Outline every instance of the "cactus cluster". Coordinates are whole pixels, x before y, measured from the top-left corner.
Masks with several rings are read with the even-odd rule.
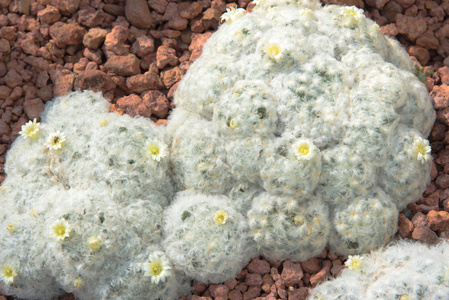
[[[428,180],[431,164],[430,147],[426,139],[436,116],[425,88],[413,74],[413,65],[398,44],[380,33],[379,28],[354,7],[322,6],[316,1],[261,0],[250,15],[241,9],[230,9],[223,16],[224,23],[205,45],[202,56],[191,66],[175,93],[176,106],[167,127],[157,127],[149,120],[139,117],[133,118],[108,112],[109,102],[93,92],[73,93],[47,103],[40,124],[35,120],[25,124],[7,156],[5,169],[8,176],[0,191],[0,292],[22,298],[49,299],[67,290],[80,299],[172,299],[191,290],[193,280],[217,283],[232,278],[255,256],[302,261],[321,253],[325,247],[341,255],[360,254],[386,244],[396,231],[398,211],[419,198]]]
[[[392,243],[386,247],[372,252],[361,257],[352,257],[346,262],[347,268],[343,270],[339,277],[318,286],[312,290],[309,300],[332,300],[336,299],[347,300],[366,298],[364,299],[407,300],[430,299],[441,300],[446,299],[449,294],[449,265],[448,261],[449,251],[449,245],[445,243],[435,246],[402,240]]]

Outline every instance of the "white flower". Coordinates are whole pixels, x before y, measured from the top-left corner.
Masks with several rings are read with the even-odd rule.
[[[300,161],[303,160],[309,160],[313,157],[314,157],[318,149],[310,140],[305,139],[301,139],[294,143],[293,146],[293,152]]]
[[[420,136],[413,141],[413,156],[415,156],[417,160],[421,161],[423,163],[429,160],[431,156],[431,154],[430,156],[431,148],[429,144],[429,141],[421,138]]]
[[[24,137],[26,137],[32,139],[38,136],[39,134],[40,127],[40,123],[36,123],[36,119],[35,117],[33,121],[31,121],[31,120],[25,124],[21,126],[21,131],[18,133]]]
[[[280,62],[283,58],[284,57],[282,48],[277,44],[273,43],[274,44],[268,44],[264,49],[264,53],[268,55],[267,56],[277,62]]]
[[[149,140],[149,141],[146,146],[147,154],[154,160],[159,162],[163,157],[167,156],[167,145],[156,139],[154,140]]]
[[[61,149],[66,139],[64,135],[64,134],[59,131],[58,131],[49,135],[49,136],[47,139],[46,145],[49,150],[56,150]]]
[[[245,9],[241,8],[238,8],[232,7],[226,9],[227,11],[221,17],[221,21],[232,22],[238,19],[244,15],[245,13]]]
[[[143,267],[145,271],[144,276],[151,276],[151,282],[157,284],[161,281],[164,282],[166,278],[171,275],[171,268],[169,262],[162,252],[155,252],[149,256],[149,262],[144,263]]]
[[[64,219],[62,218],[57,220],[51,225],[52,233],[51,235],[58,240],[61,241],[68,237],[71,231],[71,229],[70,224]]]
[[[348,259],[345,263],[346,266],[351,270],[356,271],[362,269],[362,263],[363,257],[361,257],[358,255],[353,256],[349,255],[348,258]]]
[[[8,266],[4,266],[1,268],[0,275],[0,279],[6,284],[8,284],[13,283],[14,277],[17,276],[17,272],[16,271],[13,267]]]
[[[355,6],[352,6],[348,7],[344,7],[342,8],[343,12],[343,19],[342,19],[344,26],[349,27],[354,27],[362,23],[365,18],[365,15],[363,14],[363,10],[358,8]]]

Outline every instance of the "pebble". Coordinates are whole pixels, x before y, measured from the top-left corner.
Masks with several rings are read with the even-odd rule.
[[[111,73],[114,73],[121,76],[130,76],[142,73],[141,72],[140,67],[140,61],[134,54],[129,54],[125,56],[117,56],[115,55],[110,57],[107,61],[104,66],[107,71]]]
[[[141,28],[151,28],[155,26],[155,23],[151,14],[149,8],[148,4],[146,0],[127,0],[125,6],[125,14],[127,19],[129,23],[136,27]]]

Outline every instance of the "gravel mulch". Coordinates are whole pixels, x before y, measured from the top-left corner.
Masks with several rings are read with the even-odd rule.
[[[158,124],[164,124],[172,106],[173,94],[179,82],[193,61],[200,56],[202,45],[219,25],[220,17],[227,7],[236,6],[251,9],[254,4],[248,0],[229,1],[221,0],[178,1],[174,0],[128,0],[127,7],[124,0],[0,0],[0,183],[5,179],[4,166],[6,152],[18,134],[22,125],[39,116],[47,101],[73,90],[91,89],[102,92],[111,103],[111,111],[148,117]],[[449,19],[449,1],[403,0],[324,0],[325,3],[355,5],[366,10],[366,14],[380,25],[383,33],[398,39],[417,63],[423,66],[422,72],[428,77],[426,84],[437,111],[437,119],[430,137],[434,161],[431,176],[432,181],[419,201],[410,205],[399,217],[399,236],[434,244],[449,235]],[[235,278],[219,285],[212,284],[208,286],[196,283],[194,293],[183,299],[305,299],[310,288],[332,276],[337,276],[344,266],[345,257],[340,257],[325,250],[321,255],[302,263],[274,262],[256,258]],[[73,295],[67,294],[58,299],[74,299]],[[0,296],[0,300],[15,298]]]

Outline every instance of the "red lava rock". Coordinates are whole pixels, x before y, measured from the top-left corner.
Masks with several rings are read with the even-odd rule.
[[[105,23],[105,21],[108,17],[108,15],[101,10],[98,10],[92,7],[88,6],[80,10],[78,14],[78,23],[89,28],[100,26]]]
[[[53,85],[47,85],[49,86],[42,87],[42,88],[38,90],[37,95],[38,97],[44,101],[48,101],[52,99],[53,97]]]
[[[258,296],[259,296],[261,289],[259,286],[250,286],[247,291],[243,293],[243,298],[244,300],[248,300],[256,298]]]
[[[309,294],[309,288],[303,287],[301,287],[292,291],[289,290],[288,293],[288,300],[306,300]]]
[[[412,238],[417,240],[421,240],[422,241],[430,244],[434,244],[438,243],[438,237],[436,233],[429,228],[427,227],[416,227],[413,232],[412,234]]]
[[[143,105],[142,100],[138,95],[132,94],[128,96],[125,96],[117,100],[116,105],[116,106],[124,111],[129,115],[133,117],[139,114],[138,111],[139,112],[147,111],[148,110],[144,104]],[[150,117],[151,113],[148,113],[143,116]]]
[[[123,55],[129,53],[128,49],[129,48],[124,45],[125,41],[127,41],[128,37],[128,29],[120,25],[115,25],[111,32],[106,35],[104,43],[105,47],[106,50],[112,52],[117,55]]]
[[[64,95],[68,93],[68,92],[72,90],[75,78],[74,74],[72,74],[66,70],[67,72],[57,70],[59,71],[54,71],[50,73],[50,76],[54,85],[53,86],[53,96],[56,97]]]
[[[427,63],[430,59],[430,55],[428,50],[422,47],[416,46],[411,46],[409,49],[409,54],[417,58],[421,65],[426,65]]]
[[[381,10],[389,0],[366,0],[365,3],[372,7],[377,8],[375,9]]]
[[[33,37],[32,36],[28,36],[28,37],[22,40],[20,44],[21,47],[23,52],[30,55],[36,56],[38,52],[38,47]]]
[[[449,186],[449,175],[447,174],[442,174],[437,177],[435,182],[437,186],[443,189],[448,188]]]
[[[46,24],[50,25],[60,20],[61,16],[58,9],[56,7],[49,5],[44,9],[39,11],[37,15],[38,18],[42,24]]]
[[[60,22],[57,22],[50,27],[50,33],[51,37],[55,40],[57,47],[62,48],[68,45],[78,45],[82,44],[83,38],[87,31],[81,26],[75,23],[70,23],[68,24]]]
[[[212,32],[207,32],[203,34],[192,33],[192,41],[188,49],[191,53],[190,61],[194,61],[200,56],[202,52],[202,48],[207,39],[211,36]]]
[[[132,45],[131,50],[131,52],[140,58],[142,58],[147,55],[155,51],[154,39],[148,36],[145,35],[137,37],[137,38]]]
[[[200,295],[201,294],[205,291],[206,291],[207,287],[207,285],[205,285],[196,281],[194,283],[194,289],[193,293]]]
[[[0,39],[0,53],[6,54],[10,53],[11,49],[9,41],[6,39]]]
[[[240,291],[242,293],[246,292],[248,289],[248,285],[245,283],[239,283],[235,288],[235,289]]]
[[[104,92],[115,88],[115,85],[110,76],[101,71],[97,70],[90,70],[82,73],[76,78],[74,85],[75,89],[80,91],[87,90],[92,90],[96,92],[100,91]]]
[[[283,264],[283,270],[281,274],[281,279],[284,280],[285,284],[290,285],[298,284],[301,279],[302,279],[303,275],[303,271],[300,264],[291,262],[291,260],[286,260]]]
[[[7,86],[2,85],[1,87],[0,85],[0,99],[6,99],[11,93],[12,92],[12,88],[11,88]]]
[[[176,50],[165,46],[160,46],[157,50],[156,61],[157,59],[156,64],[159,69],[163,69],[166,65],[174,66],[178,64],[178,59],[176,55]]]
[[[303,270],[304,271],[310,274],[312,274],[316,273],[320,271],[322,267],[319,259],[317,258],[311,258],[303,262],[301,262],[301,266]]]
[[[54,1],[58,4],[55,5],[63,15],[69,15],[77,11],[79,7],[80,3],[80,0],[58,0]]]
[[[247,277],[246,275],[245,283],[249,286],[259,286],[261,285],[263,281],[262,282],[262,277],[260,274],[254,273],[248,273]]]
[[[35,118],[39,118],[40,114],[43,110],[45,105],[44,104],[41,99],[37,98],[36,99],[28,100],[24,101],[24,107],[23,105],[24,111],[29,119],[32,120]]]
[[[321,270],[310,278],[310,282],[312,286],[313,287],[314,287],[319,283],[324,281],[327,280],[330,275],[330,268],[328,265]]]
[[[429,227],[434,231],[444,231],[449,225],[449,213],[445,211],[438,211],[432,210],[427,214],[427,218],[429,222]]]
[[[196,2],[188,3],[190,2],[183,2],[179,4],[180,17],[187,19],[192,19],[199,15],[202,12],[203,8],[200,3]]]
[[[90,48],[85,48],[83,52],[83,55],[87,58],[93,62],[94,62],[99,65],[100,64],[102,63],[102,51],[98,49],[94,50],[88,49]]]
[[[446,131],[447,131],[446,128],[445,124],[442,123],[437,121],[438,122],[435,122],[434,126],[429,136],[429,139],[432,141],[436,141],[444,139]],[[449,67],[448,70],[449,72]],[[449,81],[449,76],[448,78]],[[449,73],[447,74],[449,75]]]
[[[333,277],[337,277],[340,272],[345,268],[345,265],[343,265],[340,259],[335,259],[337,260],[332,261],[332,265],[333,265],[331,269],[331,273]]]
[[[399,235],[403,238],[410,238],[414,228],[413,223],[403,214],[399,214],[398,223],[398,227],[399,227],[398,231]]]
[[[226,11],[226,1],[224,0],[212,0],[211,4],[211,8],[217,9],[218,11],[222,12],[222,13]]]
[[[449,84],[449,68],[448,66],[444,66],[444,67],[438,69],[437,72],[439,76],[442,83],[446,85]]]
[[[418,212],[412,217],[411,221],[415,227],[424,227],[428,226],[428,221],[425,214]]]
[[[158,13],[160,14],[164,14],[166,8],[168,4],[168,1],[166,0],[153,0],[149,2],[149,6]]]
[[[273,279],[272,279],[270,274],[265,274],[262,278],[262,287],[261,285],[262,290],[266,292],[266,293],[270,293],[271,291],[271,287],[274,283]]]
[[[231,300],[242,300],[243,298],[243,297],[242,293],[238,290],[231,290],[228,295],[228,298]]]
[[[125,12],[127,20],[134,26],[140,28],[151,28],[155,26],[155,23],[151,14],[149,8],[147,1],[143,0],[127,0],[125,7]]]
[[[411,41],[415,41],[416,39],[427,31],[427,25],[424,19],[420,18],[416,18],[407,16],[401,14],[397,14],[395,18],[397,28],[399,33],[406,35],[407,38]]]
[[[142,96],[143,103],[150,109],[151,113],[155,115],[159,118],[165,118],[167,115],[170,108],[170,104],[165,95],[161,92],[157,90],[150,90],[150,91],[143,93]]]
[[[265,260],[264,259],[254,258],[247,267],[248,271],[251,273],[257,273],[262,275],[270,272],[270,267],[269,263]]]
[[[417,202],[420,204],[424,204],[428,206],[431,206],[438,207],[440,196],[440,190],[430,194],[425,197],[423,197]]]
[[[229,290],[226,286],[222,284],[218,285],[214,284],[211,284],[209,289],[210,289],[212,296],[216,299],[222,299],[226,300],[228,296]]]
[[[201,21],[205,29],[216,29],[220,23],[220,19],[222,15],[222,12],[214,8],[209,8],[203,13],[203,18],[202,16]]]
[[[441,109],[449,106],[449,86],[444,84],[440,85],[442,86],[436,86],[432,89],[431,96],[433,100],[433,104],[435,109]]]
[[[22,85],[22,77],[16,70],[12,69],[13,70],[9,70],[5,76],[3,77],[4,81],[8,87],[13,88],[17,86]]]
[[[175,67],[164,71],[162,71],[161,76],[162,81],[166,88],[169,89],[175,84],[180,81],[183,76],[183,72],[177,67]]]
[[[163,84],[159,76],[158,75],[151,72],[146,72],[146,73],[129,77],[126,81],[126,84],[130,91],[132,91],[136,93],[141,93],[148,90],[157,90],[162,88]]]
[[[416,45],[428,49],[437,49],[439,46],[439,42],[437,38],[435,36],[433,32],[434,31],[428,31],[419,37],[418,37],[416,41]]]
[[[0,120],[0,136],[5,135],[9,135],[11,133],[11,129],[8,125],[7,123],[2,120]]]
[[[103,10],[107,13],[113,16],[125,16],[125,6],[116,4],[106,4],[103,6]]]
[[[230,290],[234,289],[235,287],[238,283],[236,279],[234,278],[233,278],[229,280],[224,283],[225,286]],[[144,100],[145,102],[145,99]]]
[[[381,27],[381,30],[384,35],[389,35],[387,36],[393,37],[397,36],[399,32],[395,24],[393,23],[392,23]]]
[[[134,54],[129,54],[125,56],[111,56],[107,61],[104,66],[107,71],[111,73],[114,73],[121,76],[129,76],[139,74],[141,73],[140,66],[140,61]]]

